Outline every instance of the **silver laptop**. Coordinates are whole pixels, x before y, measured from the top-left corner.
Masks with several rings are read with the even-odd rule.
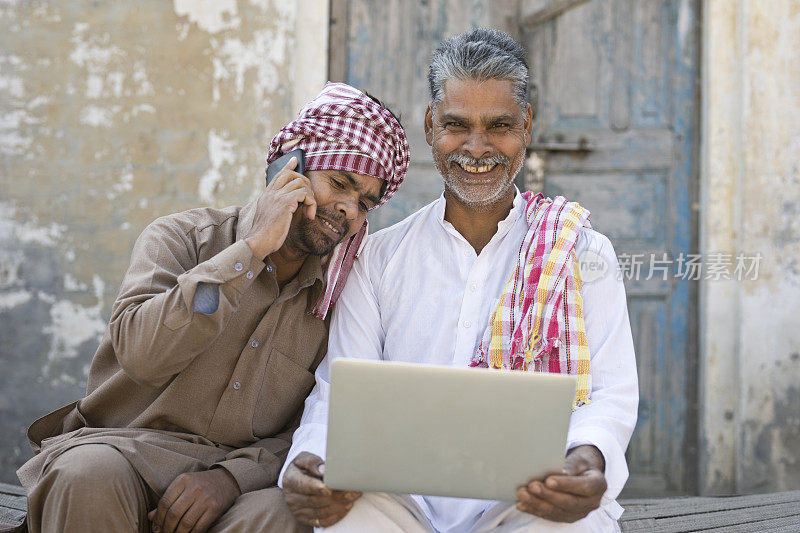
[[[350,359],[338,359],[332,362],[330,405],[324,483],[332,488],[377,492],[390,492],[515,501],[518,486],[563,470],[566,438],[576,381],[573,376]]]

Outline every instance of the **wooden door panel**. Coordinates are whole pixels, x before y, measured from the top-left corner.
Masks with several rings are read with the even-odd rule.
[[[638,425],[628,452],[631,476],[627,491],[632,495],[658,495],[692,491],[692,481],[685,476],[693,460],[687,399],[692,396],[687,326],[693,305],[686,282],[674,277],[672,258],[690,251],[691,236],[690,186],[694,168],[692,137],[696,118],[697,92],[686,78],[697,70],[696,55],[692,55],[698,4],[691,0],[593,0],[576,4],[556,16],[527,27],[524,32],[532,70],[532,92],[536,109],[533,147],[545,172],[543,190],[547,196],[563,195],[584,205],[592,212],[592,226],[609,237],[630,270],[625,279],[632,328],[637,352],[641,399]]]
[[[666,214],[665,203],[665,186],[666,176],[662,173],[636,173],[615,172],[611,173],[551,174],[548,178],[545,191],[548,196],[561,195],[580,203],[591,211],[592,205],[600,210],[598,216],[592,215],[593,227],[597,230],[613,239],[615,247],[621,250],[650,250],[663,249],[666,240],[665,229],[661,223]],[[625,205],[625,209],[608,212],[607,206],[613,206],[618,204]]]

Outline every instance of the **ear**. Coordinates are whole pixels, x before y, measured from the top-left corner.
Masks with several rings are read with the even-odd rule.
[[[430,103],[429,103],[425,112],[424,125],[426,141],[432,147],[433,137],[433,132],[432,111]]]
[[[531,141],[533,121],[533,114],[531,104],[527,102],[526,106],[524,123],[525,139],[525,143],[526,147]]]

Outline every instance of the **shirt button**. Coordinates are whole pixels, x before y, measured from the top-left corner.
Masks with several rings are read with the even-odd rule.
[[[259,342],[255,339],[251,341],[251,344],[252,348],[257,348],[259,344]]]
[[[471,322],[469,320],[465,320],[463,323],[464,327],[466,328],[470,328],[471,326]]]
[[[234,265],[234,269],[237,271],[241,271],[243,268],[243,264],[240,262],[236,262]]]
[[[477,289],[477,285],[476,283],[472,283],[470,286],[470,291],[475,292]]]
[[[254,277],[254,273],[252,271],[248,271],[246,274],[246,278],[248,279],[252,279]]]
[[[239,390],[241,387],[241,383],[237,381],[236,380],[233,384],[233,388],[236,390]]]
[[[273,271],[273,267],[271,265],[267,265],[266,268],[267,272],[271,273]]]

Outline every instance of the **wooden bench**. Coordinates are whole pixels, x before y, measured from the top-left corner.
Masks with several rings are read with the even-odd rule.
[[[0,532],[8,531],[22,523],[26,513],[26,498],[25,493],[21,486],[0,483]]]
[[[764,533],[800,533],[800,491],[742,496],[716,497],[698,497],[651,499],[630,499],[619,502],[626,509],[620,522],[622,531],[627,532],[668,533],[707,531],[715,533]]]
[[[625,532],[676,533],[703,531],[718,533],[800,533],[800,491],[787,492],[744,496],[718,497],[697,497],[650,499],[629,499],[620,502],[626,510],[620,521],[621,529]],[[0,531],[7,531],[21,523],[26,511],[26,502],[24,490],[18,486],[0,483]]]

